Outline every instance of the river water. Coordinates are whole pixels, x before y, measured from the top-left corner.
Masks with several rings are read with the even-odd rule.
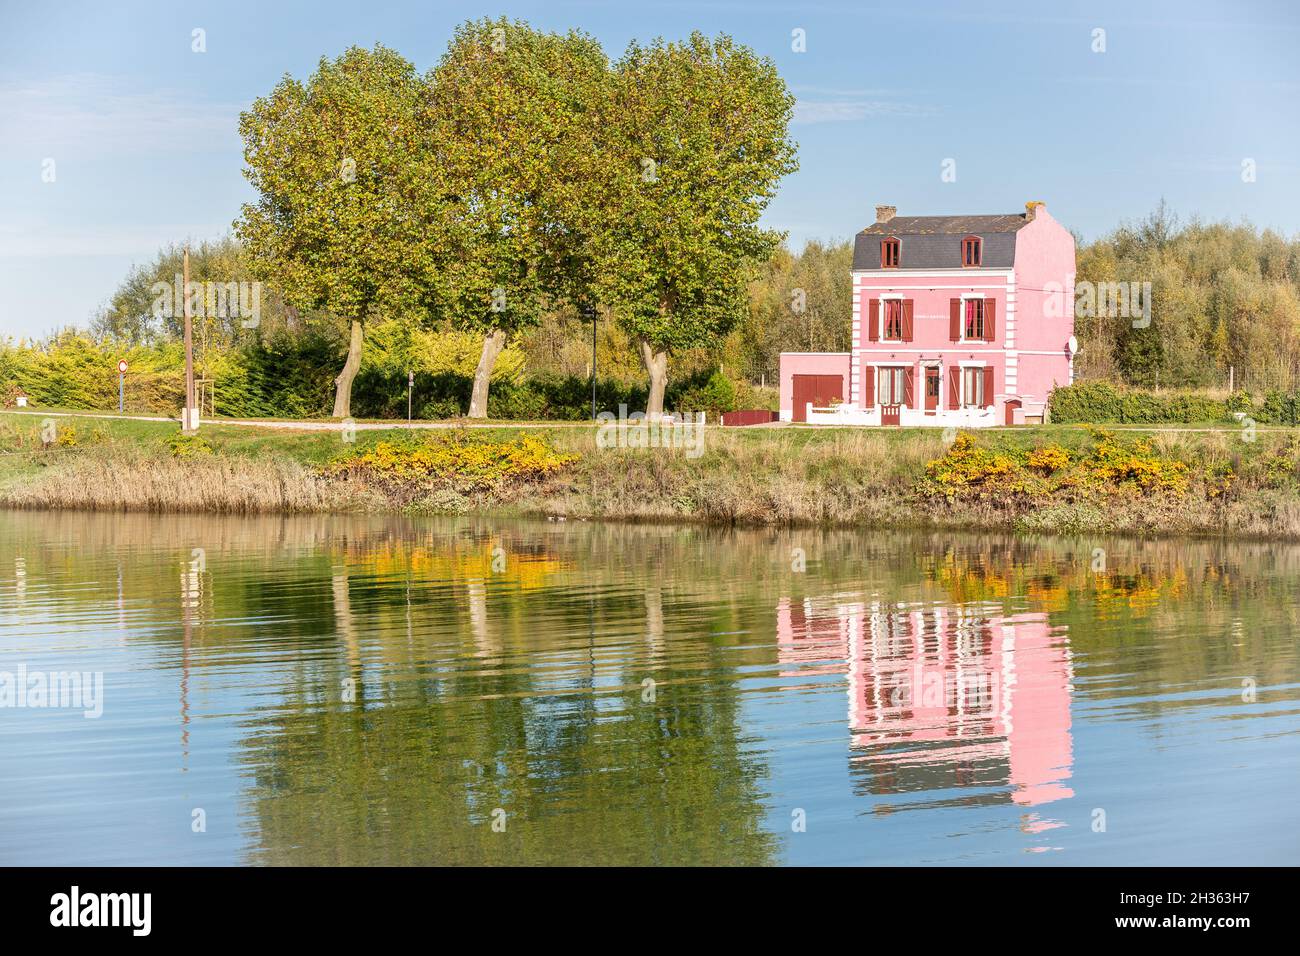
[[[991,535],[857,531],[739,531],[563,522],[339,517],[245,518],[0,512],[0,864],[1259,864],[1300,862],[1300,652],[1300,548],[1253,542],[1018,539]]]

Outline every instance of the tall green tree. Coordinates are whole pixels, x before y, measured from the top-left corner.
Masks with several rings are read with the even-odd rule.
[[[794,101],[773,64],[725,35],[712,40],[696,32],[684,43],[632,44],[611,72],[600,122],[601,146],[586,165],[585,222],[593,279],[602,299],[632,335],[650,381],[647,413],[662,413],[670,353],[718,342],[746,313],[748,284],[759,266],[778,247],[783,235],[758,225],[781,177],[797,169],[794,145],[787,136]]]
[[[575,294],[580,245],[577,233],[562,220],[563,198],[575,191],[580,171],[574,158],[593,146],[593,106],[607,77],[608,61],[596,40],[577,32],[560,35],[535,31],[525,23],[503,19],[468,22],[458,29],[445,55],[428,77],[428,123],[437,161],[455,199],[454,254],[447,262],[436,255],[427,258],[439,268],[438,309],[452,324],[484,335],[483,349],[474,380],[469,416],[485,418],[492,368],[509,338],[537,322],[545,308]]]
[[[429,299],[424,283],[436,272],[420,260],[435,253],[450,236],[441,226],[447,196],[429,156],[430,138],[422,127],[424,83],[411,64],[391,50],[377,45],[372,51],[354,47],[333,61],[322,58],[315,73],[304,83],[286,75],[269,96],[257,99],[240,120],[247,177],[260,194],[256,202],[244,205],[235,230],[261,272],[275,278],[289,305],[306,310],[321,309],[337,317],[348,327],[348,356],[335,382],[334,418],[349,417],[352,384],[361,363],[365,321],[378,312],[401,315]]]

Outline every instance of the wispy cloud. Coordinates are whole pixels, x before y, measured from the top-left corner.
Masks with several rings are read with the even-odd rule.
[[[0,137],[10,149],[27,145],[47,151],[53,148],[124,152],[190,152],[236,143],[239,104],[211,103],[172,89],[143,91],[127,88],[120,79],[93,73],[74,73],[38,81],[0,85]]]
[[[859,121],[872,116],[924,116],[936,113],[936,108],[919,104],[876,99],[850,98],[814,98],[797,97],[792,122],[796,124],[809,124]]]

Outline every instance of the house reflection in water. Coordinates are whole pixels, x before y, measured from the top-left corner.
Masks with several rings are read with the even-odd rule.
[[[877,603],[819,603],[782,599],[778,605],[779,659],[784,676],[847,672],[849,697],[848,716],[853,765],[864,772],[864,790],[874,794],[927,793],[926,805],[1012,801],[1028,808],[1074,795],[1065,783],[1071,772],[1070,700],[1072,671],[1067,639],[1038,612],[1007,616],[992,605],[905,607]],[[975,787],[960,799],[932,799],[935,792]],[[1025,829],[1038,830],[1054,825],[1031,816]]]

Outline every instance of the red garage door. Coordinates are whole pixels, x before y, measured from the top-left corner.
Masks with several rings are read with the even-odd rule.
[[[839,375],[819,375],[795,374],[793,378],[793,420],[797,422],[807,421],[806,410],[809,403],[818,408],[825,407],[833,401],[842,401],[844,397],[843,384],[843,377]]]

